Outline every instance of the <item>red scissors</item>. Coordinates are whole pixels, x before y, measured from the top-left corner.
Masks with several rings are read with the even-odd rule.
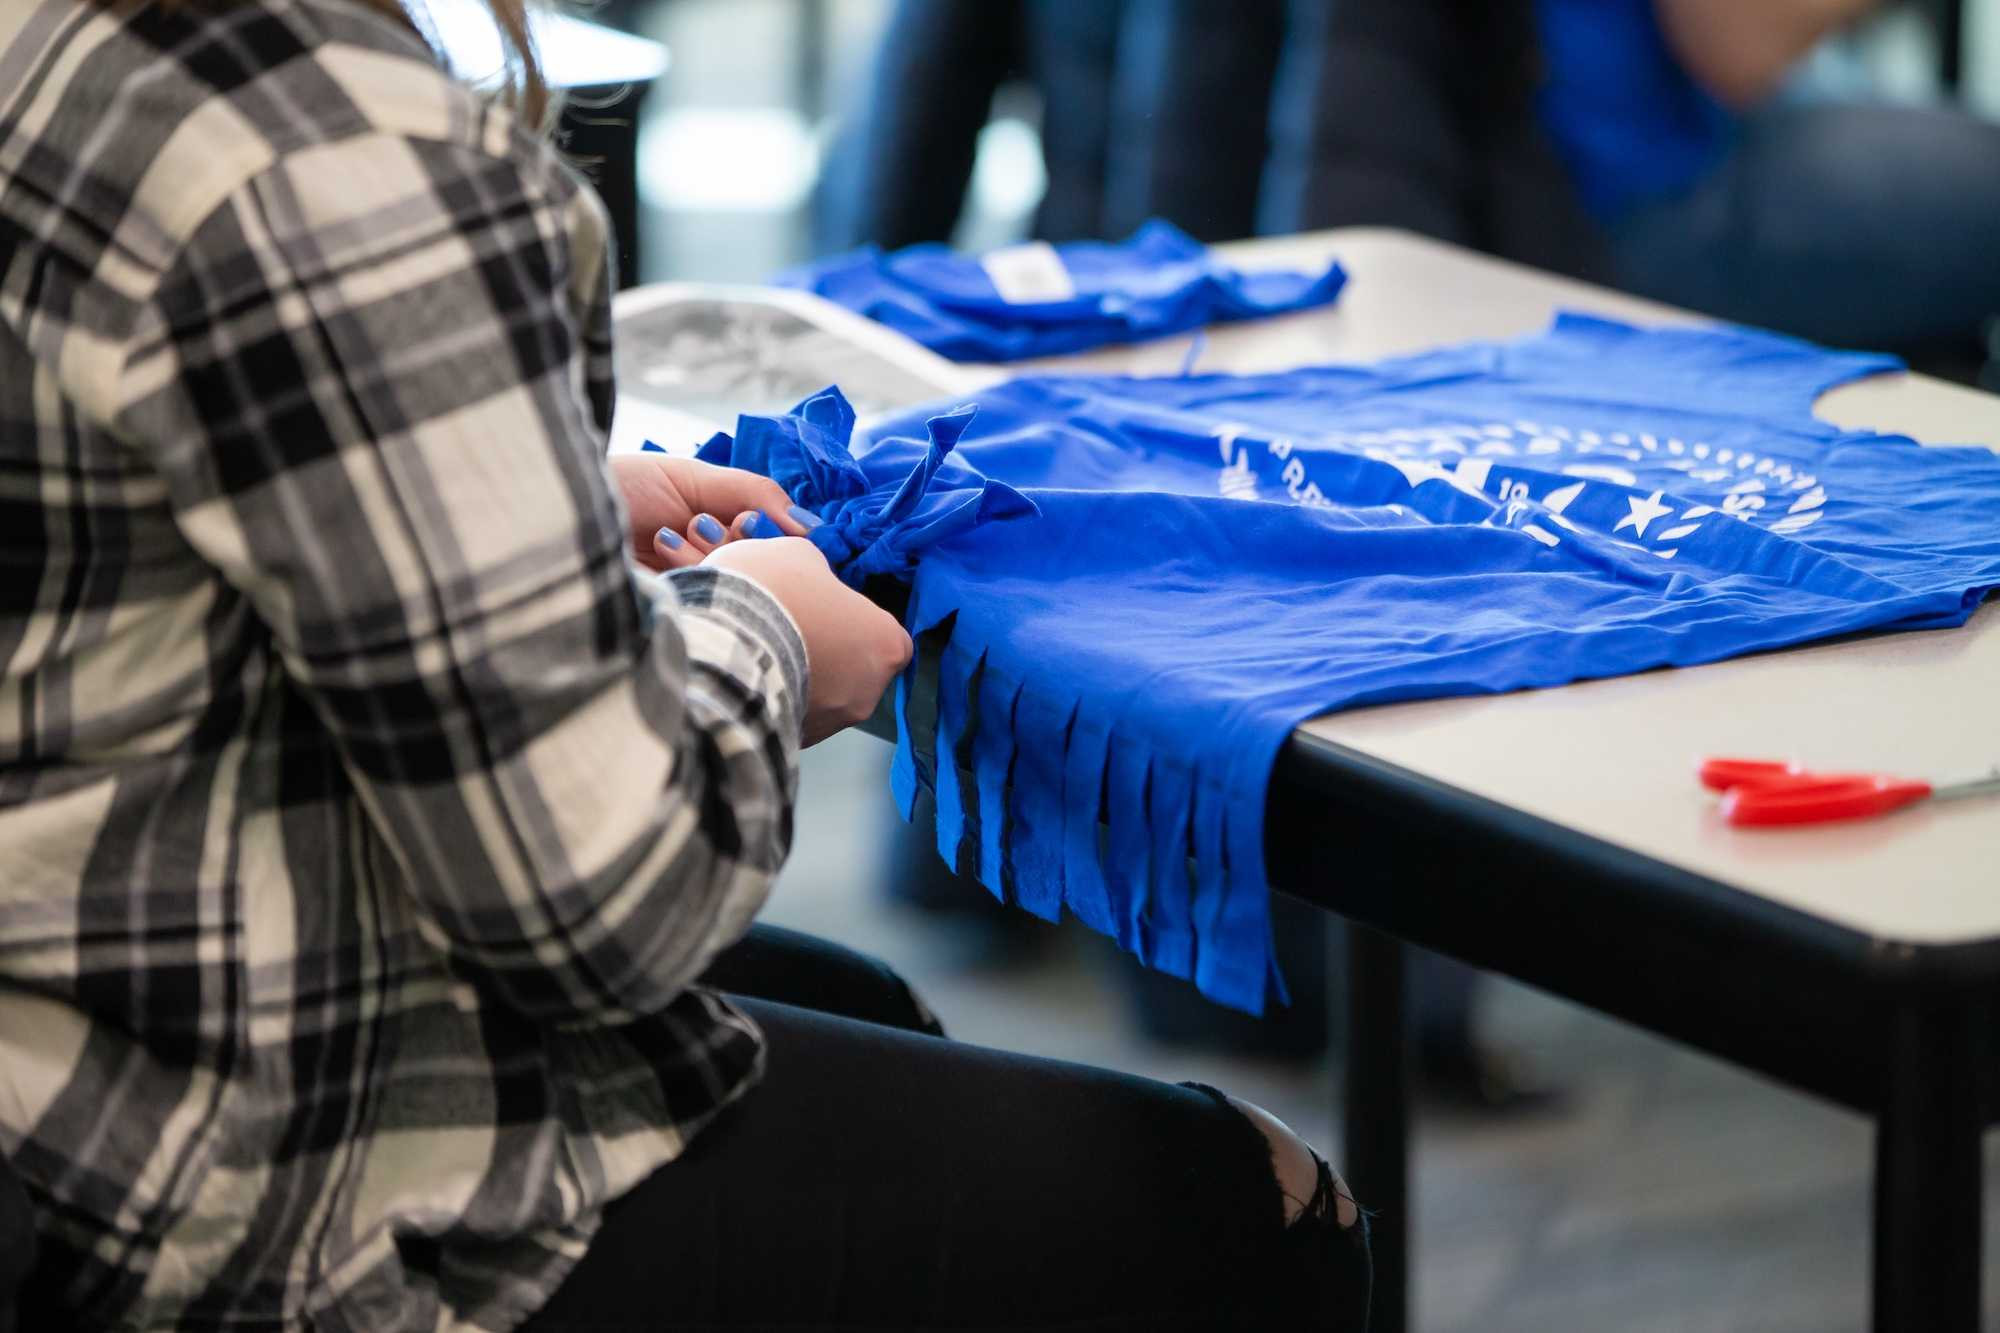
[[[1782,762],[1716,758],[1705,761],[1699,770],[1702,785],[1723,795],[1719,807],[1726,821],[1737,826],[1764,826],[1826,822],[1875,816],[1927,799],[1944,800],[2000,793],[2000,767],[1979,778],[1943,785],[1873,773],[1820,773]]]

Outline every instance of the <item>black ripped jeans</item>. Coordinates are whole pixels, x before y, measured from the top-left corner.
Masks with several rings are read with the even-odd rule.
[[[766,1080],[697,1136],[687,1152],[608,1208],[603,1227],[570,1279],[522,1333],[720,1333],[724,1330],[1062,1330],[1066,1333],[1229,1329],[1357,1332],[1365,1328],[1370,1273],[1364,1225],[1338,1226],[1332,1173],[1322,1166],[1318,1195],[1289,1227],[1264,1135],[1214,1091],[952,1043],[896,974],[870,959],[808,936],[761,926],[716,963],[705,981],[742,998],[770,1041]]]

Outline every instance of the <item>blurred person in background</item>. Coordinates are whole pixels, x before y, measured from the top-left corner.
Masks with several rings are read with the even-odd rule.
[[[1040,134],[1047,184],[1031,230],[1048,240],[1085,239],[1105,235],[1103,209],[1123,0],[898,0],[888,12],[856,104],[842,109],[843,126],[813,199],[815,249],[823,255],[870,243],[889,249],[950,238],[960,219],[980,137],[1000,88],[1024,79],[1040,89],[1046,107]]]
[[[1265,154],[1267,110],[1286,30],[1287,0],[899,0],[889,12],[857,105],[850,107],[816,199],[816,246],[824,254],[870,242],[887,248],[949,239],[959,221],[978,139],[997,90],[1016,81],[1031,86],[1041,102],[1040,134],[1047,184],[1031,225],[1033,237],[1053,241],[1124,237],[1151,216],[1165,217],[1199,240],[1220,242],[1253,232]]]
[[[1400,226],[1723,317],[1836,344],[1898,351],[1948,374],[1976,367],[1982,326],[1999,311],[2000,127],[1962,109],[1819,97],[1787,83],[1802,56],[1878,7],[1865,0],[1349,0],[1329,7],[1306,1],[1318,33],[1301,32],[1300,79],[1273,107],[1274,142],[1263,222],[1275,231],[1367,224]]]
[[[873,77],[830,163],[819,200],[819,249],[948,239],[958,219],[978,134],[998,86],[1022,78],[1039,90],[1048,188],[1031,230],[1039,239],[1118,238],[1155,215],[1209,241],[1353,225],[1393,225],[1716,315],[1839,345],[1896,350],[1951,369],[2000,309],[2000,272],[1991,239],[2000,229],[2000,126],[1962,108],[1821,95],[1791,78],[1807,53],[1882,7],[1872,0],[900,0],[886,22]]]
[[[1875,10],[1873,0],[1537,0],[1548,76],[1540,95],[1540,112],[1587,207],[1606,229],[1618,284],[1638,294],[1837,345],[1947,354],[1971,342],[2000,307],[2000,127],[1959,109],[1788,95],[1787,75],[1823,38]]]

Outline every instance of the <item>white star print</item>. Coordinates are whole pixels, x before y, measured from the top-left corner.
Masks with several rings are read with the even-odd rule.
[[[1368,456],[1376,461],[1384,463],[1395,468],[1403,474],[1408,485],[1414,488],[1429,480],[1440,479],[1450,480],[1449,474],[1436,463],[1422,459],[1401,457],[1370,449]]]
[[[1475,495],[1482,495],[1492,466],[1491,458],[1467,457],[1459,460],[1453,469],[1450,479],[1456,488]]]
[[[1553,490],[1543,497],[1542,503],[1551,513],[1560,514],[1584,491],[1586,483],[1579,482]]]
[[[1642,538],[1651,522],[1671,512],[1673,506],[1660,503],[1663,491],[1655,490],[1650,497],[1642,498],[1636,496],[1628,497],[1630,513],[1615,525],[1613,533],[1632,525],[1637,536]]]

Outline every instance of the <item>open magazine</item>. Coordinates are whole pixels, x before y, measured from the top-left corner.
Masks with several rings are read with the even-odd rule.
[[[837,383],[862,419],[928,401],[971,393],[1001,376],[995,369],[953,364],[899,334],[811,294],[782,288],[667,282],[624,291],[615,299],[617,403],[610,451],[635,452],[648,440],[673,453],[690,453],[716,430],[733,430],[738,413],[779,413],[828,385]]]

